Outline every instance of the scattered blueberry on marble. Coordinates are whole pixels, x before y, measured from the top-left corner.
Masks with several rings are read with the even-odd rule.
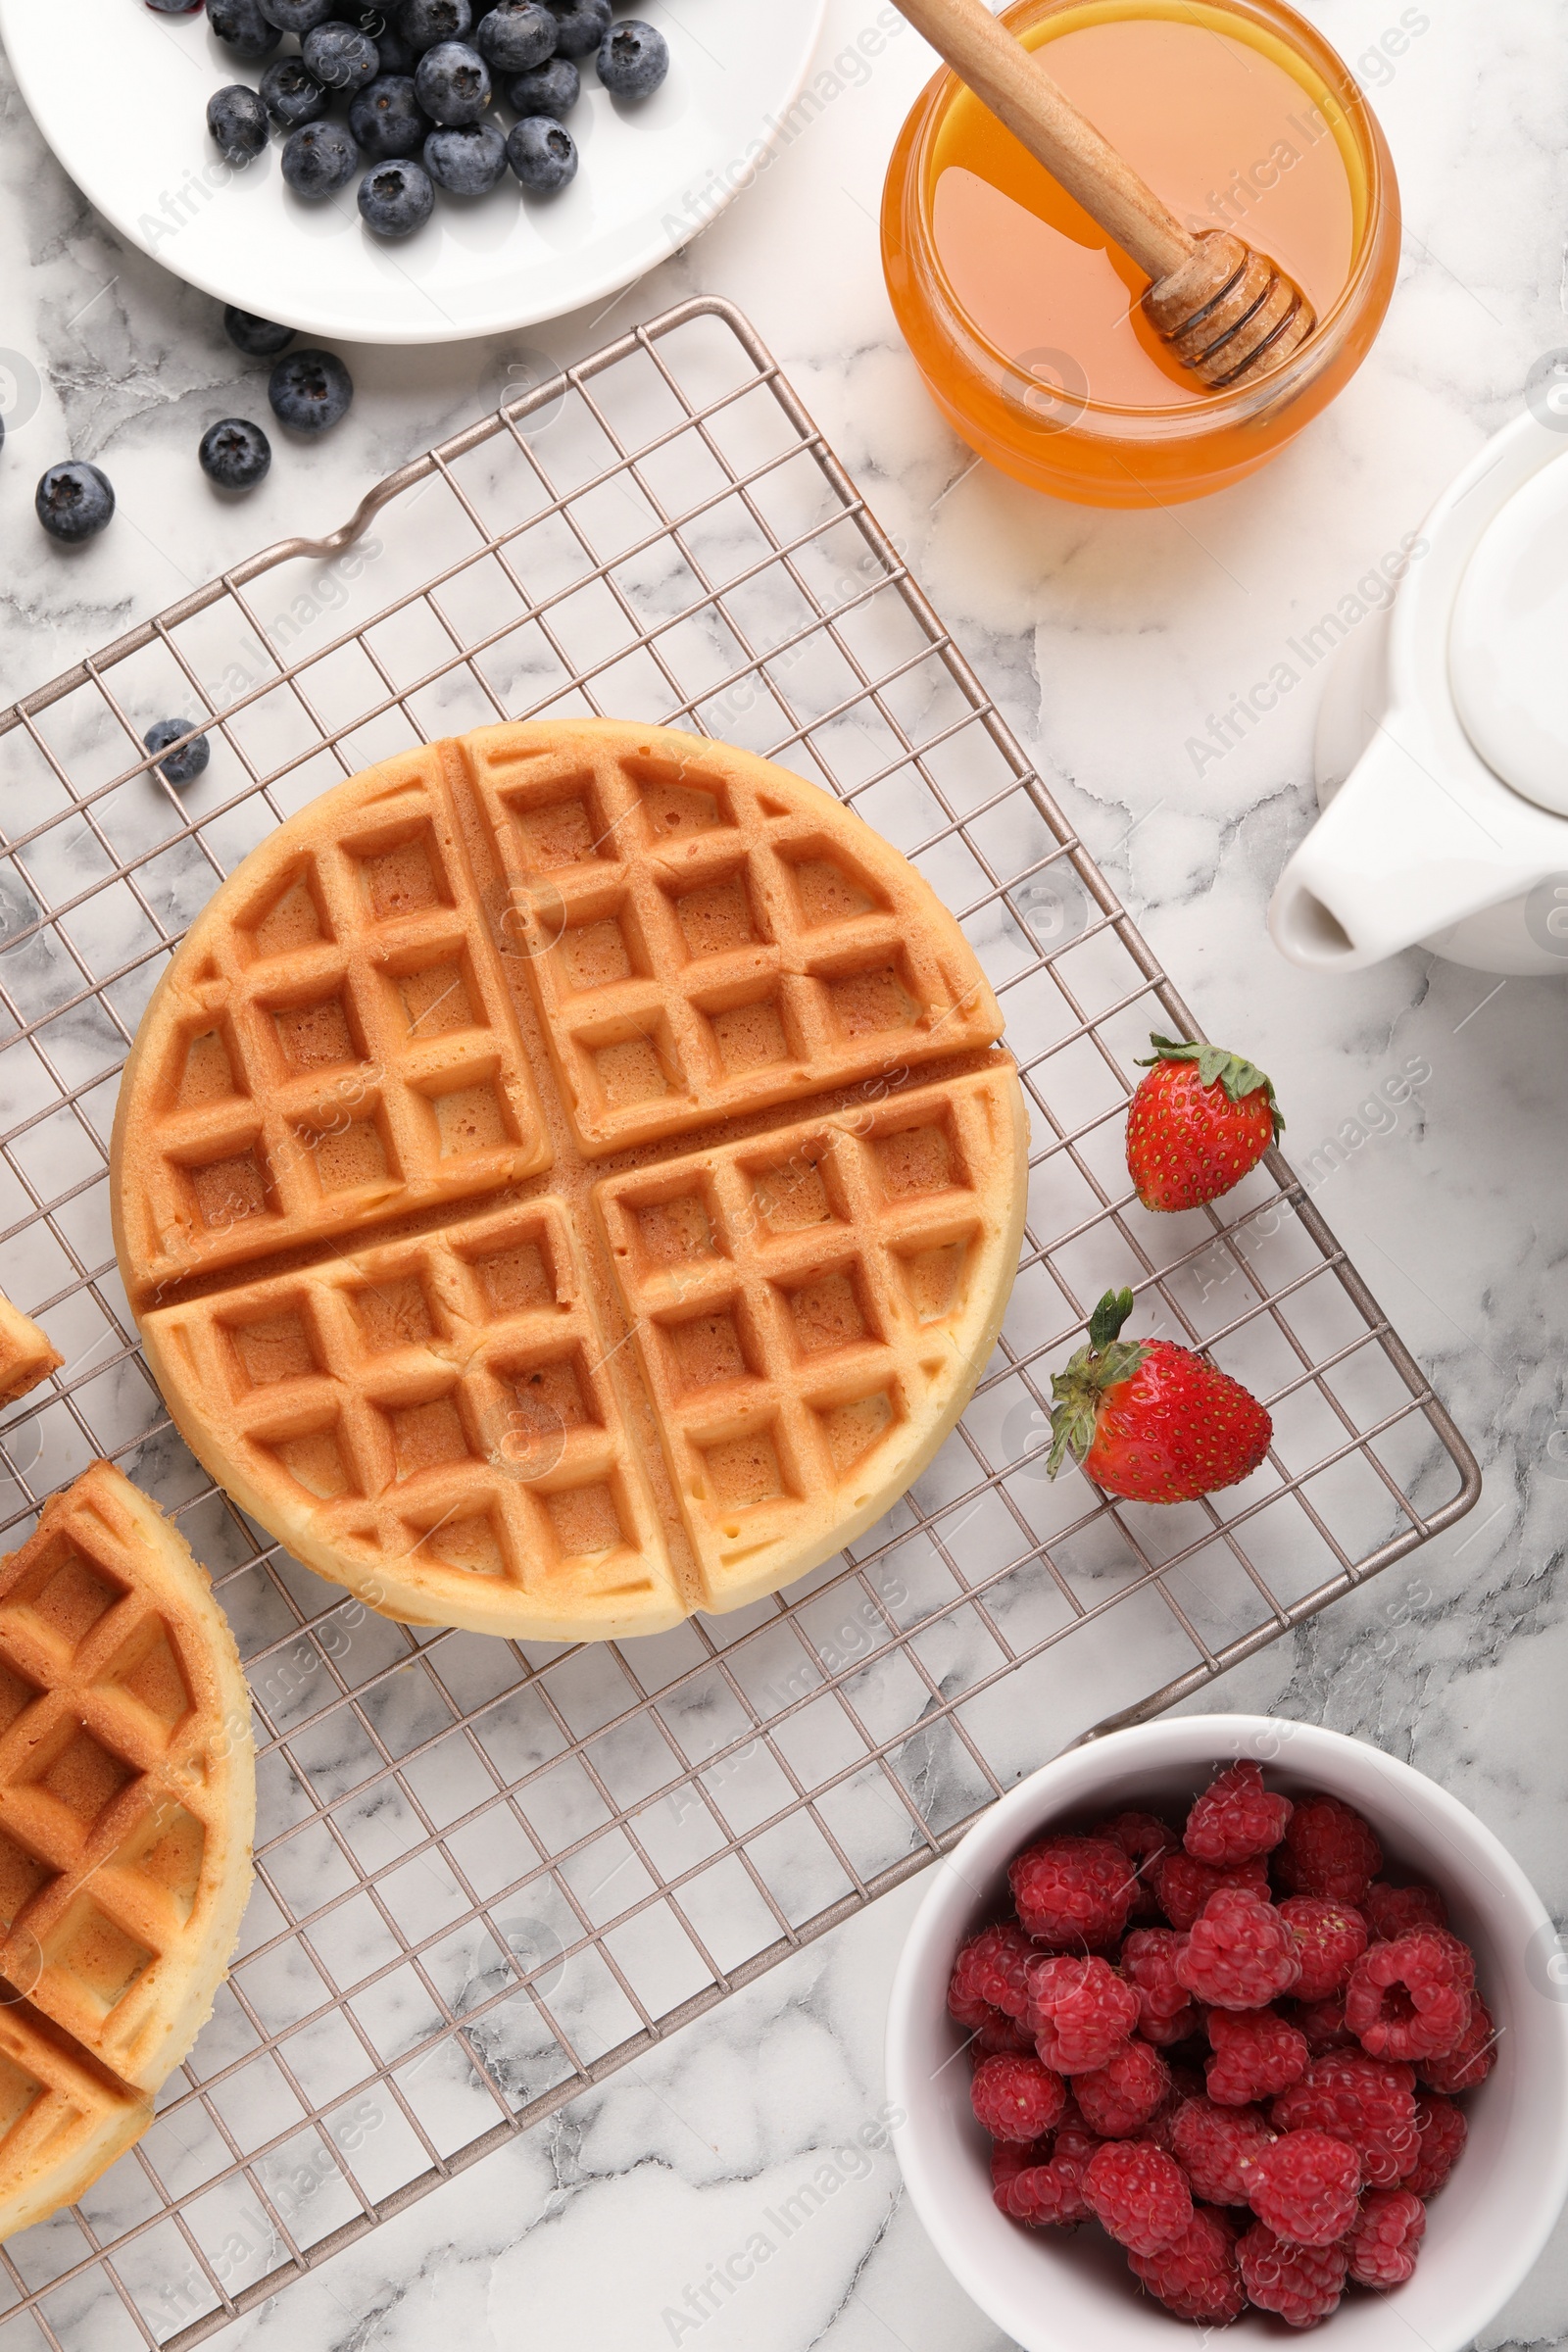
[[[209,766],[212,747],[206,734],[197,734],[180,749],[158,762],[160,773],[172,787],[182,787],[193,783]],[[155,756],[190,732],[192,721],[186,718],[172,717],[156,721],[143,737],[144,749]]]
[[[279,45],[280,33],[264,16],[257,0],[208,0],[208,23],[216,37],[246,61],[258,62],[271,56]]]
[[[557,25],[557,53],[565,58],[577,58],[597,51],[610,28],[612,18],[611,0],[546,0]]]
[[[204,471],[216,485],[225,490],[247,491],[255,487],[266,475],[271,464],[271,446],[262,427],[245,418],[223,418],[210,427],[201,440],[198,457]]]
[[[416,155],[433,125],[418,105],[414,80],[406,75],[382,76],[355,96],[349,111],[349,128],[366,155],[373,161]]]
[[[525,188],[542,193],[552,193],[564,187],[574,177],[578,167],[578,154],[574,140],[562,123],[550,118],[525,118],[514,125],[507,140],[507,155],[513,171]]]
[[[511,105],[523,117],[548,117],[562,122],[580,96],[580,74],[576,66],[567,60],[557,57],[537,69],[519,75],[512,82],[508,95]]]
[[[285,356],[272,370],[269,385],[269,399],[280,422],[293,431],[313,435],[330,428],[346,414],[353,399],[353,383],[348,371],[337,356],[320,350],[309,349]]]
[[[600,81],[612,95],[626,100],[648,97],[662,85],[668,72],[669,57],[665,38],[653,26],[640,21],[627,20],[608,32],[599,48],[597,63]]]
[[[245,356],[253,358],[274,358],[294,340],[296,330],[243,311],[233,306],[226,306],[223,316],[224,330],[230,340]]]
[[[207,125],[224,161],[238,170],[247,166],[268,147],[270,133],[268,111],[256,91],[245,84],[232,84],[214,93],[207,105]]]
[[[493,122],[436,128],[426,139],[423,150],[424,169],[436,184],[454,194],[472,197],[488,193],[507,171],[507,137]]]
[[[472,27],[472,11],[468,0],[404,0],[395,17],[396,29],[416,55],[440,43],[466,39]]]
[[[202,0],[146,0],[146,5],[156,13],[166,14],[194,13],[202,4]]]
[[[39,481],[35,495],[35,509],[40,523],[50,535],[66,543],[80,543],[105,529],[116,511],[116,495],[108,478],[96,466],[82,462],[68,462],[49,467]]]
[[[337,0],[259,0],[262,15],[280,31],[293,33],[301,37],[332,18]]]
[[[472,42],[494,71],[500,74],[514,74],[529,71],[547,61],[555,52],[557,44],[557,22],[541,0],[502,0],[480,19]]]
[[[358,193],[359,210],[367,225],[374,234],[386,239],[399,239],[415,232],[430,216],[435,199],[433,182],[421,165],[407,159],[392,159],[365,174]]]
[[[326,116],[329,97],[297,54],[278,59],[261,75],[260,96],[274,124],[286,133]]]
[[[282,149],[281,170],[285,181],[300,197],[313,202],[322,201],[344,187],[353,176],[360,160],[358,147],[348,131],[337,122],[321,122],[305,125],[291,134]]]
[[[463,42],[445,42],[426,51],[419,59],[414,81],[419,105],[438,127],[477,122],[491,103],[491,80],[487,65],[476,50]]]
[[[377,44],[368,35],[347,23],[329,22],[306,34],[301,48],[306,66],[320,83],[328,89],[354,92],[374,81],[381,70]]]

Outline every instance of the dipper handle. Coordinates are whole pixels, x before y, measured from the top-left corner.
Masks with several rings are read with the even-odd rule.
[[[1236,386],[1271,371],[1303,343],[1317,321],[1306,296],[1270,261],[1228,232],[1192,233],[1063,92],[1035,57],[994,18],[982,0],[895,0],[902,13],[965,83],[1152,281],[1143,300],[1146,313],[1180,360],[1212,388]]]

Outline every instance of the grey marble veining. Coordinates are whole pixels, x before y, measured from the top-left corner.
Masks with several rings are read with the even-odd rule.
[[[0,452],[0,666],[9,700],[266,541],[342,520],[368,485],[516,386],[696,288],[728,294],[752,315],[1210,1033],[1242,1045],[1274,1075],[1290,1116],[1287,1150],[1486,1463],[1484,1501],[1455,1532],[1228,1679],[1200,1704],[1272,1708],[1374,1740],[1443,1780],[1503,1836],[1560,1918],[1568,1913],[1561,1690],[1568,1667],[1562,1550],[1568,1516],[1561,986],[1489,979],[1414,953],[1352,979],[1312,980],[1278,960],[1261,931],[1267,892],[1311,816],[1310,731],[1321,680],[1307,675],[1262,725],[1215,758],[1213,721],[1408,534],[1456,467],[1518,409],[1531,363],[1568,340],[1568,0],[1512,0],[1507,14],[1450,7],[1372,89],[1399,167],[1408,229],[1399,288],[1379,348],[1344,398],[1260,478],[1201,505],[1133,516],[1052,506],[976,466],[932,411],[892,324],[877,262],[875,219],[886,153],[930,62],[910,34],[894,38],[867,75],[846,73],[822,113],[728,216],[617,304],[522,337],[426,352],[351,351],[356,408],[317,449],[290,448],[250,502],[220,503],[196,472],[195,443],[214,416],[261,408],[264,378],[222,340],[214,305],[120,242],[55,169],[0,68],[1,342],[37,375],[38,403]],[[916,1883],[228,2329],[224,2345],[396,2352],[459,2340],[501,2352],[536,2342],[756,2352],[997,2352],[1001,2341],[941,2272],[875,2139],[886,1988]],[[30,513],[37,472],[66,452],[104,464],[122,498],[116,529],[70,558],[42,539]],[[1487,2352],[1568,2345],[1568,2233],[1484,2340]],[[1307,12],[1353,61],[1399,13],[1387,0],[1314,0]],[[132,2339],[122,2314],[64,2298],[49,2317],[71,2352],[113,2352]],[[293,588],[296,625],[331,630],[335,583],[313,574]],[[236,2287],[264,2240],[238,2193],[225,2223]],[[823,71],[873,14],[871,0],[832,0]],[[317,2224],[335,2186],[297,2167],[276,2191]],[[372,2026],[387,2050],[420,2024],[394,1979]],[[206,881],[178,859],[159,875],[162,911],[190,910]],[[114,1405],[127,1439],[154,1416],[145,1391],[126,1381]],[[65,1428],[47,1435],[42,1478],[79,1468]],[[500,2057],[531,2090],[549,2054],[518,2045]],[[753,2276],[731,2294],[711,2286],[714,2268],[744,2252]],[[281,1772],[263,1793],[276,1823],[301,1817]],[[219,2161],[196,2143],[179,2151],[194,2193]],[[211,2062],[243,2053],[243,2035],[220,2012]],[[149,2238],[139,2260],[177,2281],[178,2253]],[[0,2323],[0,2352],[33,2352],[27,2323]],[[81,1015],[82,1071],[101,1067],[103,1041]],[[362,1827],[394,1855],[401,1825],[379,1814]],[[1020,1745],[1051,1751],[1051,1727],[1019,1725]],[[462,2083],[434,2085],[461,2120]],[[280,2017],[303,1989],[274,1984]]]

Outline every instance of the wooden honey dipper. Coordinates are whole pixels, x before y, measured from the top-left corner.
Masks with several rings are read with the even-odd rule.
[[[1316,326],[1316,312],[1301,290],[1268,258],[1227,231],[1191,233],[1072,103],[1034,56],[990,14],[983,0],[895,0],[902,13],[965,83],[1152,281],[1141,300],[1146,314],[1179,360],[1211,390],[1250,384],[1276,369],[1300,347]]]

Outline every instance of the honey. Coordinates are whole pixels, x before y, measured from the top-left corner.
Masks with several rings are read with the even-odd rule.
[[[1088,503],[1137,507],[1195,497],[1242,478],[1266,462],[1333,399],[1368,351],[1391,298],[1398,252],[1398,202],[1391,160],[1375,121],[1344,65],[1283,0],[1020,0],[1003,19],[1192,232],[1227,229],[1267,254],[1304,289],[1319,316],[1318,331],[1277,373],[1242,391],[1208,392],[1170,356],[1140,307],[1147,278],[1007,129],[950,74],[940,74],[918,101],[893,156],[882,219],[885,267],[898,318],[936,403],[978,453],[1031,486]]]

